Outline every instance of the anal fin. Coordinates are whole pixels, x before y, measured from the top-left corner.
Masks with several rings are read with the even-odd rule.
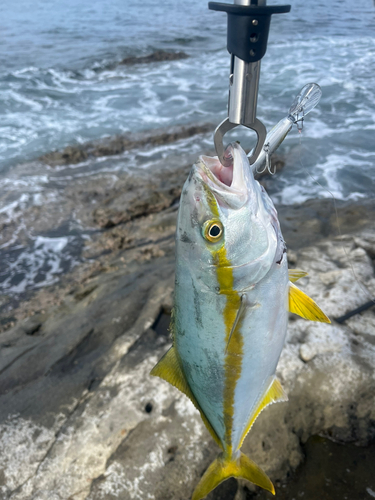
[[[223,448],[222,443],[207,418],[191,390],[183,372],[174,346],[173,345],[159,361],[151,371],[149,375],[157,376],[171,384],[187,396],[200,413],[203,422],[213,438],[220,447]]]
[[[329,319],[325,314],[315,302],[315,301],[308,296],[292,283],[290,283],[289,292],[289,311],[302,317],[308,320],[316,321],[320,322],[331,323]]]
[[[280,381],[275,377],[274,380],[260,400],[257,406],[251,416],[243,434],[242,435],[239,445],[236,449],[240,449],[246,436],[250,430],[254,423],[256,419],[265,407],[273,403],[280,402],[284,402],[288,401],[288,397],[281,385]]]

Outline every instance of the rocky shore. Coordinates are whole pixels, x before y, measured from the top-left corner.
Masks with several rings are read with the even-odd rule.
[[[146,56],[132,57],[128,57],[122,60],[120,64],[130,65],[137,64],[145,64],[157,62],[170,61],[185,59],[189,57],[186,53],[181,51],[177,52],[169,52],[162,50],[157,50]]]
[[[106,156],[118,155],[131,149],[147,146],[158,146],[172,143],[178,140],[209,132],[215,128],[212,124],[198,124],[200,125],[174,127],[163,131],[157,130],[153,133],[148,132],[135,134],[116,136],[72,146],[68,146],[60,151],[53,151],[40,157],[39,160],[53,167],[60,165],[76,164],[86,160]]]
[[[102,500],[120,499],[188,500],[202,473],[217,454],[218,450],[189,400],[165,382],[149,376],[149,371],[170,345],[168,326],[173,300],[174,262],[174,235],[179,195],[191,165],[182,162],[154,171],[122,174],[106,184],[93,181],[68,188],[66,198],[76,209],[82,222],[96,230],[82,252],[86,260],[56,284],[28,295],[11,309],[6,298],[2,310],[3,317],[11,317],[0,336],[0,498],[16,500]],[[289,396],[289,402],[271,406],[261,414],[242,449],[268,473],[282,496],[288,487],[288,479],[303,465],[311,437],[319,434],[341,444],[350,443],[367,448],[375,438],[375,315],[373,307],[341,324],[314,324],[292,316],[287,340],[278,368],[278,375]],[[291,266],[310,272],[300,286],[318,302],[331,318],[336,318],[368,301],[375,293],[374,261],[375,257],[374,200],[337,204],[340,237],[334,208],[331,200],[309,200],[301,206],[277,206]],[[233,479],[219,486],[208,499],[243,500],[253,498],[270,498],[246,484]],[[359,498],[371,498],[375,483],[359,485]],[[304,494],[305,499],[326,498],[322,490],[314,495]],[[54,158],[57,164],[65,158]]]

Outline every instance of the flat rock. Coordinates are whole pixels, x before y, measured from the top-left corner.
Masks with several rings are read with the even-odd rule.
[[[177,126],[172,128],[156,130],[152,132],[148,132],[135,134],[121,135],[106,138],[94,141],[88,141],[84,143],[68,146],[62,150],[52,151],[38,158],[38,160],[53,167],[60,165],[76,164],[92,158],[117,155],[134,148],[146,147],[169,144],[178,140],[209,132],[213,130],[214,126],[206,123],[188,126]]]
[[[177,52],[169,52],[162,50],[158,50],[146,56],[130,57],[124,58],[119,64],[128,65],[141,64],[145,64],[157,62],[171,61],[185,59],[189,57],[188,54],[181,51]]]

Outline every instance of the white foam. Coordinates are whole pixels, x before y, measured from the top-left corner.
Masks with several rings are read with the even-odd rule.
[[[8,90],[10,91],[5,92],[5,98],[7,98],[12,99],[18,103],[24,104],[30,108],[34,111],[38,112],[42,111],[43,107],[43,106],[33,99],[28,98],[20,93],[13,90]]]
[[[1,274],[5,275],[6,279],[0,284],[0,288],[7,293],[16,294],[22,293],[29,288],[38,288],[55,283],[58,279],[58,275],[63,272],[62,263],[64,259],[62,252],[72,241],[72,237],[58,237],[54,238],[38,236],[30,247],[26,248],[22,252],[17,252],[17,248],[13,247],[12,252],[14,256],[10,262],[5,263]],[[73,260],[70,265],[75,265]]]
[[[0,214],[5,214],[7,217],[7,222],[13,219],[16,212],[16,211],[21,210],[24,208],[29,200],[29,195],[25,193],[21,194],[20,198],[9,203],[1,208],[0,209]]]

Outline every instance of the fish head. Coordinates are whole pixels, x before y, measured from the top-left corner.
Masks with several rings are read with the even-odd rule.
[[[176,239],[177,259],[191,267],[191,272],[195,273],[197,280],[212,288],[219,270],[224,268],[233,269],[232,275],[238,276],[233,285],[238,291],[254,286],[268,271],[275,261],[279,238],[277,233],[279,229],[276,210],[265,191],[254,178],[247,156],[238,143],[229,145],[226,152],[232,159],[230,166],[224,167],[216,157],[201,156],[192,169],[183,189],[180,202]]]

